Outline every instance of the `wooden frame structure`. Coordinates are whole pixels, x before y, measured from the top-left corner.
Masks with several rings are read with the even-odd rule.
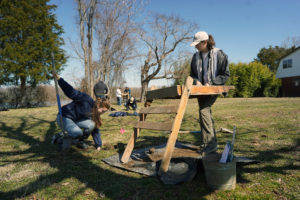
[[[176,98],[180,98],[179,106],[148,107],[140,109],[140,120],[133,124],[134,130],[131,136],[124,152],[121,158],[121,163],[127,163],[131,155],[136,140],[140,133],[140,129],[145,129],[166,131],[170,131],[170,134],[159,171],[159,175],[160,174],[167,172],[172,155],[183,118],[189,98],[195,98],[200,95],[216,95],[228,92],[230,89],[234,89],[234,86],[192,86],[193,80],[191,77],[188,77],[185,86],[178,85],[173,87],[166,88],[150,91],[147,94],[147,99],[157,99]],[[176,115],[174,121],[170,123],[150,122],[145,121],[147,114],[170,114],[175,113]]]

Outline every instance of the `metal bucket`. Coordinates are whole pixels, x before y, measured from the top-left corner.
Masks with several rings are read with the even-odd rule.
[[[221,156],[220,154],[216,154],[212,153],[212,154],[205,155],[202,160],[204,168],[205,173],[206,181],[209,187],[210,188],[214,190],[231,190],[235,189],[236,183],[236,163],[235,158],[232,162],[226,163],[219,163]]]

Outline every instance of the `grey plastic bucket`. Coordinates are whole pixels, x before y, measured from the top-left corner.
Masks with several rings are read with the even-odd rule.
[[[226,163],[219,163],[221,156],[222,155],[213,153],[205,156],[204,156],[202,160],[204,168],[206,180],[208,187],[214,190],[230,190],[235,189],[236,183],[236,163],[235,158],[232,162]]]

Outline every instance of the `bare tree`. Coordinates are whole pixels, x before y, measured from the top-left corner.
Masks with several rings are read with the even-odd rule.
[[[93,37],[94,19],[94,15],[96,7],[97,1],[98,0],[77,0],[79,18],[80,34],[81,46],[83,53],[84,64],[85,70],[85,81],[87,84],[88,91],[85,92],[88,92],[92,97],[93,95],[94,76],[93,71],[94,71],[92,62],[93,52],[92,45],[93,47]],[[86,31],[86,27],[87,29],[87,34]]]
[[[105,81],[110,87],[120,85],[125,81],[123,75],[127,65],[129,65],[128,61],[133,58],[133,50],[136,44],[135,39],[136,25],[133,20],[136,14],[138,13],[142,6],[135,0],[102,0],[96,14],[96,31],[98,43],[98,48],[99,60],[95,70],[96,79]]]
[[[167,78],[168,72],[161,76],[158,76],[163,66],[163,61],[172,53],[178,48],[180,44],[191,38],[191,34],[195,32],[197,25],[187,22],[176,16],[168,16],[161,14],[154,15],[149,24],[148,31],[144,30],[140,32],[140,36],[142,40],[148,49],[148,52],[143,65],[141,67],[141,82],[142,88],[141,97],[141,101],[145,101],[145,97],[148,87],[150,81],[154,79],[158,79]]]
[[[295,47],[299,47],[300,45],[300,36],[296,37],[289,37],[287,38],[283,41],[281,46],[284,48],[290,48],[294,46]]]

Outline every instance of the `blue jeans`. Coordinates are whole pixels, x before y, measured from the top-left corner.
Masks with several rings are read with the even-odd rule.
[[[64,129],[68,134],[70,137],[75,138],[80,138],[84,136],[88,136],[94,129],[95,128],[95,124],[93,120],[87,119],[76,122],[75,122],[69,118],[63,117],[62,116],[63,126],[64,124]],[[62,128],[61,122],[60,120],[60,116],[58,113],[56,120],[59,126]]]
[[[122,98],[121,97],[117,97],[117,105],[121,105]]]

